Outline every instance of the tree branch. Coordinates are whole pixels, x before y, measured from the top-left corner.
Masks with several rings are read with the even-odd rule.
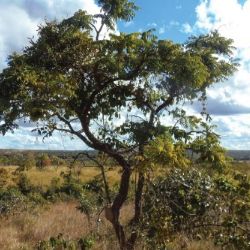
[[[55,130],[64,132],[73,134],[75,135],[84,142],[87,146],[92,147],[93,147],[92,143],[84,136],[81,133],[74,130],[70,122],[58,113],[54,114],[58,117],[58,119],[68,126],[69,129],[58,128],[56,127],[54,128]]]
[[[155,114],[157,114],[162,110],[173,103],[174,99],[171,95],[167,100],[165,100],[160,106],[159,105],[155,111]]]
[[[97,159],[91,156],[86,152],[82,152],[78,153],[74,158],[73,165],[76,160],[77,160],[80,155],[84,155],[85,156],[92,161],[97,164],[97,165],[101,170],[101,172],[104,184],[105,191],[107,200],[110,205],[111,203],[111,198],[108,184],[105,173],[104,165],[100,163]]]

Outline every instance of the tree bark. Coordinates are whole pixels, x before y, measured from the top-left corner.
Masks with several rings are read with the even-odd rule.
[[[123,168],[123,172],[121,178],[120,185],[118,193],[115,198],[111,207],[113,215],[113,221],[112,223],[116,233],[120,246],[121,249],[123,250],[127,249],[126,245],[126,239],[124,230],[119,221],[120,211],[121,208],[125,201],[126,201],[128,193],[130,178],[131,174],[131,170],[130,165],[129,167]]]
[[[133,218],[131,221],[131,225],[132,227],[137,225],[140,219],[142,211],[142,196],[145,179],[143,173],[139,173],[138,181],[135,196],[135,207],[134,209],[135,213]],[[130,250],[134,249],[135,243],[137,239],[138,235],[139,234],[135,231],[133,229],[129,239],[127,241],[127,249]]]

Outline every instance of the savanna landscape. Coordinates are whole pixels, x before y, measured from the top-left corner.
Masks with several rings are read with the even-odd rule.
[[[64,18],[45,21],[38,26],[37,37],[30,39],[29,44],[17,53],[13,53],[8,57],[6,66],[0,74],[0,131],[3,137],[12,132],[14,137],[20,127],[27,127],[45,142],[54,137],[69,138],[83,149],[73,150],[69,147],[64,150],[0,150],[0,249],[35,249],[39,250],[68,249],[119,249],[123,250],[142,249],[186,249],[190,250],[235,249],[250,249],[250,183],[249,179],[250,167],[248,151],[228,151],[221,145],[221,138],[206,107],[209,89],[231,78],[241,65],[235,55],[235,48],[233,39],[222,36],[216,28],[208,33],[192,34],[183,44],[158,37],[154,29],[128,33],[116,31],[120,22],[131,23],[139,8],[135,2],[127,0],[97,0],[98,13],[94,14],[81,9]],[[200,112],[190,112],[190,107],[196,103],[202,106]]]
[[[0,249],[119,249],[118,245],[111,225],[105,217],[103,209],[109,201],[105,190],[101,167],[96,164],[95,159],[103,163],[105,177],[107,181],[110,198],[113,197],[119,184],[120,169],[106,158],[94,153],[82,152],[88,156],[76,159],[77,154],[70,152],[51,153],[40,151],[17,151],[2,150],[0,158],[0,183],[1,187],[0,192],[1,197],[0,208],[1,213],[0,222]],[[168,240],[165,244],[170,249],[220,249],[224,246],[231,249],[237,249],[238,245],[233,248],[229,242],[214,243],[213,238],[203,238],[204,229],[192,233],[190,238],[190,233],[180,229],[172,232],[165,232]],[[236,188],[247,193],[247,186],[243,189],[239,184],[244,184],[249,177],[249,164],[247,160],[241,161],[235,159],[230,161],[230,167],[223,176],[223,183],[220,175],[216,175],[215,180],[221,180],[220,189],[224,190],[226,196]],[[121,220],[123,224],[128,224],[133,217],[133,190],[130,191],[128,199],[121,211]],[[149,183],[155,179],[174,175],[169,168],[165,169],[159,166],[150,171]],[[144,240],[140,239],[134,249],[151,249]],[[191,200],[187,200],[188,204],[179,203],[174,209],[178,209],[181,204],[185,210],[187,205],[194,206]],[[133,189],[136,181],[136,173],[133,174],[131,184]],[[201,190],[196,189],[194,195],[200,195]],[[249,213],[247,206],[244,211],[241,206],[242,213]],[[94,162],[88,158],[89,154],[94,158]],[[40,158],[47,159],[41,165]],[[182,197],[179,186],[178,195]],[[205,200],[212,205],[214,201]],[[239,201],[244,202],[239,195]],[[232,225],[233,230],[238,226]],[[249,229],[247,223],[244,228]],[[189,180],[184,179],[182,184]],[[201,183],[193,183],[197,186]],[[240,177],[242,182],[238,182]],[[191,219],[187,216],[186,220]],[[205,171],[200,169],[196,171]]]

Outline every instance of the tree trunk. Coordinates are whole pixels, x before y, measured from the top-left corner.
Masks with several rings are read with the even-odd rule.
[[[136,232],[132,232],[130,238],[126,240],[126,237],[123,226],[121,225],[119,221],[120,211],[122,206],[127,198],[130,178],[131,174],[131,170],[124,170],[121,179],[119,191],[111,207],[106,207],[105,210],[105,216],[112,224],[116,234],[119,244],[121,250],[130,250],[134,249],[134,246],[137,239],[138,235]],[[137,187],[135,201],[135,214],[133,220],[133,224],[136,225],[139,221],[141,214],[141,206],[142,194],[144,183],[144,175],[140,172]]]
[[[141,212],[142,206],[142,195],[145,179],[143,173],[139,173],[139,177],[136,190],[135,197],[135,213],[133,218],[131,222],[131,226],[136,226],[138,223],[140,219],[142,211]],[[135,231],[133,229],[130,237],[127,241],[127,249],[131,250],[134,249],[134,246],[138,236],[138,233]]]
[[[123,227],[120,223],[119,221],[120,211],[123,205],[127,198],[128,192],[131,173],[130,167],[124,169],[121,177],[120,186],[118,193],[115,198],[111,207],[106,206],[105,211],[105,215],[106,219],[110,221],[112,224],[116,234],[120,247],[121,250],[125,250],[128,249],[127,246],[126,238],[125,233]]]

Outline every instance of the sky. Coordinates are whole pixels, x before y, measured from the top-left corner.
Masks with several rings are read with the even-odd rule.
[[[169,39],[180,43],[185,41],[190,36],[208,32],[212,30],[217,29],[223,36],[233,39],[236,48],[235,55],[240,61],[240,65],[238,70],[233,76],[223,83],[219,83],[208,91],[208,97],[207,110],[212,115],[213,123],[217,125],[217,131],[221,136],[221,141],[223,146],[229,149],[250,149],[250,33],[248,33],[250,21],[250,0],[145,0],[136,0],[135,2],[140,8],[135,18],[129,22],[118,22],[117,30],[121,32],[139,32],[151,29],[155,29],[155,33],[161,39]],[[98,13],[99,9],[94,0],[0,0],[0,72],[6,66],[7,56],[15,51],[20,52],[28,43],[30,38],[36,39],[37,35],[37,26],[47,20],[51,20],[57,18],[59,20],[70,16],[79,9],[83,9],[93,14]],[[58,134],[44,141],[35,134],[31,132],[32,126],[26,123],[21,123],[21,127],[13,133],[8,133],[4,136],[0,136],[0,148],[35,149],[84,149],[83,143],[77,140],[72,140],[60,134]],[[199,112],[201,108],[198,104],[192,105],[192,112]]]

